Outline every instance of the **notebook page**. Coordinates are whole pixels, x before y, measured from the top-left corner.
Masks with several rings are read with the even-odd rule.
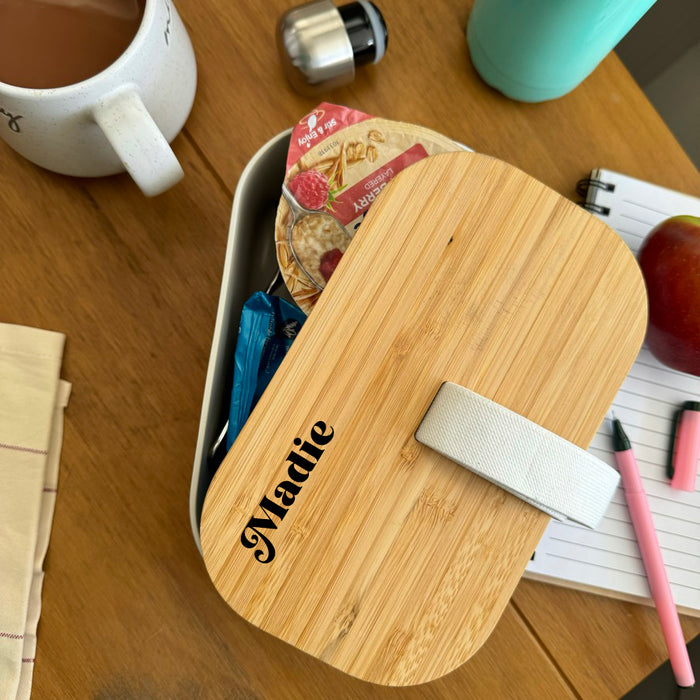
[[[598,215],[601,220],[618,232],[636,255],[649,230],[664,219],[677,215],[687,215],[700,216],[700,199],[651,184],[625,175],[602,169],[592,171],[591,178],[614,186],[614,190],[610,191],[590,186],[586,202],[610,209],[609,215]]]
[[[680,610],[696,616],[700,615],[700,490],[692,493],[672,489],[666,475],[667,457],[674,410],[686,400],[700,401],[700,378],[673,370],[660,364],[644,346],[615,398],[612,409],[623,425],[633,446],[645,488],[675,601]],[[623,492],[620,485],[599,528],[594,531],[573,524],[551,521],[524,575],[576,588],[592,589],[614,596],[638,598],[651,603],[649,588]],[[700,215],[700,200],[661,189],[615,173],[600,170],[592,173],[593,178],[616,184],[615,192],[595,191],[594,202],[610,208],[610,214],[598,216],[615,229],[635,253],[652,227],[665,218],[678,213]],[[614,467],[610,421],[605,419],[588,450]]]

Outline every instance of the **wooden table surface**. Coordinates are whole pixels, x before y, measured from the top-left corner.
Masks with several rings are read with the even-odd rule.
[[[292,3],[281,1],[179,0],[176,4],[192,38],[199,65],[198,92],[190,119],[172,145],[187,174],[181,183],[157,199],[146,199],[127,176],[79,180],[48,173],[26,162],[0,142],[0,201],[2,208],[0,271],[0,321],[63,331],[67,336],[63,376],[74,385],[66,420],[58,498],[48,556],[33,687],[35,698],[594,698],[619,697],[667,658],[654,609],[523,580],[488,642],[466,665],[432,684],[411,688],[383,688],[352,679],[254,628],[229,610],[211,585],[189,529],[188,495],[206,370],[217,304],[233,193],[244,164],[267,139],[290,126],[320,100],[295,95],[283,77],[274,42],[275,20]],[[574,184],[596,166],[606,167],[700,196],[700,175],[615,55],[608,56],[590,78],[571,94],[550,103],[530,105],[511,102],[482,84],[469,63],[464,33],[471,2],[436,0],[423,4],[386,0],[379,2],[390,32],[388,51],[382,63],[359,70],[354,84],[321,97],[379,116],[421,124],[517,166],[568,197],[575,198]],[[700,619],[682,618],[687,639],[700,633]]]

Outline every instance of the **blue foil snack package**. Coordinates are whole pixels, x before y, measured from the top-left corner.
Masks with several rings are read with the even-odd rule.
[[[306,319],[306,314],[295,306],[276,296],[256,291],[243,306],[234,358],[234,367],[226,450],[230,448],[287,352]]]

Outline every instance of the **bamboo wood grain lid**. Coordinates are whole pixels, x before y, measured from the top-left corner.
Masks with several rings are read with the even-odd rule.
[[[235,611],[255,625],[347,673],[381,685],[421,684],[453,670],[476,652],[496,624],[548,522],[549,516],[415,441],[414,434],[442,382],[455,382],[503,405],[581,447],[587,447],[639,350],[646,326],[646,295],[635,259],[617,234],[597,219],[516,168],[489,157],[472,153],[448,153],[428,157],[398,174],[376,200],[289,353],[213,479],[204,506],[200,528],[204,560],[217,590]]]

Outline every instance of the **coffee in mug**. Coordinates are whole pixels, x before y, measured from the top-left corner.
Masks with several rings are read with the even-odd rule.
[[[122,54],[133,39],[140,25],[146,0],[0,0],[0,81],[20,87],[45,89],[61,87],[80,82],[104,70]]]
[[[185,28],[171,0],[0,0],[0,137],[17,152],[44,168],[68,175],[94,177],[128,171],[145,194],[154,196],[174,185],[185,174],[169,144],[183,126],[193,104],[196,85],[196,65],[193,49]]]

